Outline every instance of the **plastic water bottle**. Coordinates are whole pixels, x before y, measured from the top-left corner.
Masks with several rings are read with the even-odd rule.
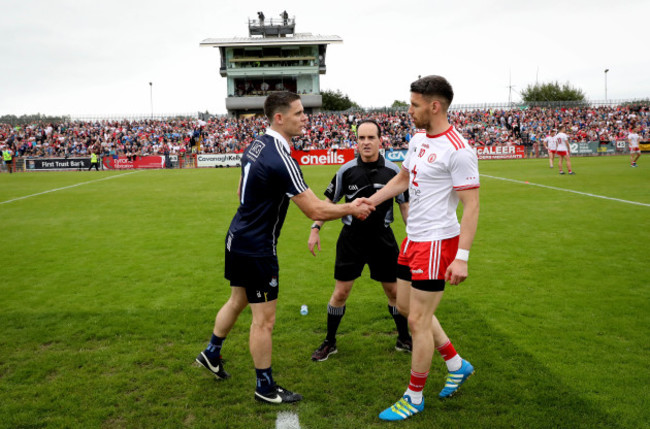
[[[300,309],[300,314],[304,316],[308,314],[308,306],[306,305],[302,305]]]

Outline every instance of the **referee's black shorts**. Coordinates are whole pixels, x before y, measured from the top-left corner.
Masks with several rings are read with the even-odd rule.
[[[272,301],[278,299],[279,287],[279,264],[276,256],[255,257],[231,252],[225,249],[225,278],[229,280],[231,287],[244,287],[246,292],[247,298],[249,303],[259,303]]]
[[[334,279],[341,281],[349,281],[354,280],[360,276],[364,266],[368,265],[371,279],[381,282],[396,282],[397,258],[399,254],[399,249],[391,228],[376,228],[369,232],[356,230],[347,226],[343,226],[337,242]]]

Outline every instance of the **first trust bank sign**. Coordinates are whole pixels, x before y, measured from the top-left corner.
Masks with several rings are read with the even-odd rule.
[[[354,159],[355,158],[354,149],[339,149],[337,150],[321,150],[299,151],[292,151],[291,156],[297,161],[299,165],[341,165]]]
[[[25,159],[25,167],[27,171],[44,170],[72,170],[87,169],[91,167],[90,158],[37,158],[33,159]]]

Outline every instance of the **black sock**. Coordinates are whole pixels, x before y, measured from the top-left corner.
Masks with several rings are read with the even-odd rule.
[[[272,388],[275,384],[273,380],[271,367],[265,369],[255,369],[256,373],[257,381],[257,386],[256,390],[262,394],[266,394],[270,392]]]
[[[327,311],[328,311],[327,326],[327,335],[326,340],[333,344],[336,342],[336,334],[340,323],[345,312],[346,306],[338,307],[334,307],[328,304]]]
[[[221,353],[222,346],[225,339],[217,336],[213,333],[210,342],[206,348],[204,353],[209,360],[214,364],[216,360],[220,357]]]
[[[402,340],[410,339],[411,337],[408,330],[408,320],[402,315],[399,312],[395,306],[388,305],[388,309],[390,313],[394,320],[398,333],[398,338]]]

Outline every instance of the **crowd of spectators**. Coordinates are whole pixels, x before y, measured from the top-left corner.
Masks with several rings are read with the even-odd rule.
[[[76,121],[61,123],[36,123],[18,127],[0,123],[0,145],[8,145],[18,157],[66,157],[89,156],[91,152],[105,155],[134,156],[197,153],[240,153],[258,135],[264,132],[269,122],[263,117],[237,119],[229,117],[216,117],[207,121],[188,119],[121,121]],[[572,141],[608,141],[625,140],[631,128],[638,125],[641,129],[641,141],[650,140],[650,109],[646,106],[608,106],[604,107],[573,107],[567,108],[533,107],[526,109],[496,109],[450,110],[450,121],[474,146],[521,145],[532,146],[539,142],[553,129],[562,124],[566,126]],[[305,134],[293,141],[294,149],[305,150],[356,147],[356,124],[360,119],[373,118],[383,127],[382,144],[384,148],[406,148],[415,130],[412,120],[406,111],[378,112],[322,113],[310,115]]]
[[[482,145],[496,145],[515,144],[532,145],[540,142],[553,130],[564,124],[573,142],[590,141],[617,141],[626,140],[629,132],[635,126],[642,127],[642,140],[650,139],[650,109],[646,106],[606,106],[604,107],[582,107],[562,108],[532,107],[527,109],[451,111],[450,120],[472,143]]]

